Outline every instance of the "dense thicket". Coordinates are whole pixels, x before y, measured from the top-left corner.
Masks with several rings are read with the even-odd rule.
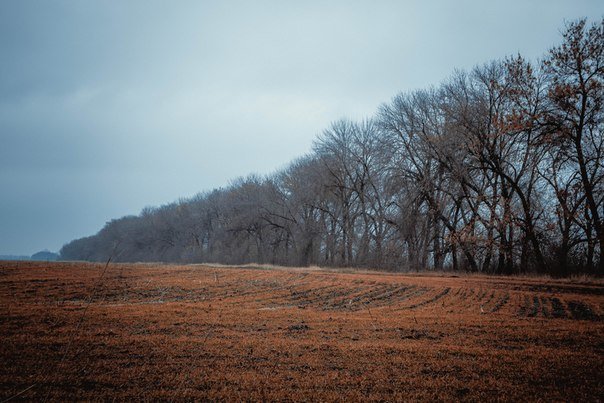
[[[252,176],[238,180],[228,186],[162,207],[144,209],[141,214],[110,221],[97,235],[76,240],[61,248],[62,259],[104,260],[111,256],[120,261],[216,262],[228,263],[258,262],[285,265],[349,266],[401,270],[463,270],[501,273],[536,272],[564,275],[579,272],[604,274],[604,181],[603,176],[604,20],[590,27],[584,19],[567,25],[561,45],[551,49],[542,62],[534,65],[519,56],[488,63],[469,71],[457,71],[438,88],[399,94],[392,101],[381,106],[374,117],[362,122],[336,121],[317,138],[310,154],[293,162],[288,168],[267,177]]]

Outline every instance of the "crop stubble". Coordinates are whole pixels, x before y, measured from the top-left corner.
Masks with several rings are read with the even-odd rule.
[[[0,262],[0,401],[22,392],[16,399],[37,400],[93,399],[146,400],[414,400],[418,399],[597,400],[603,396],[604,310],[604,285],[599,281],[577,281],[514,277],[401,275],[278,268],[111,264],[99,284],[104,265],[81,263]]]

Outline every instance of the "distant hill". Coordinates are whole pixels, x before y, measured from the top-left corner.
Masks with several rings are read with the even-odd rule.
[[[36,253],[31,256],[30,260],[39,261],[54,261],[58,260],[58,254],[45,250],[46,251],[41,251]]]

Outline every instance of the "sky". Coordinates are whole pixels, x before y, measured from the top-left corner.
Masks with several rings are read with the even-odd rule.
[[[36,0],[0,1],[0,254],[27,255],[46,249],[57,252],[69,240],[95,234],[107,221],[228,184],[230,180],[253,173],[268,174],[286,166],[291,160],[310,151],[313,139],[332,122],[341,118],[362,119],[373,115],[379,106],[400,92],[437,85],[453,72],[517,53],[536,61],[559,42],[564,23],[584,16],[594,21],[604,17],[604,2],[599,0],[505,1],[352,1],[272,1]]]

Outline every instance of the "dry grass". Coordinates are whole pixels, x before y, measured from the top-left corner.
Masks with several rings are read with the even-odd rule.
[[[604,394],[602,374],[604,369],[604,289],[601,282],[520,277],[391,275],[298,269],[294,270],[192,266],[143,265],[110,265],[101,285],[89,301],[104,265],[73,263],[0,262],[0,401],[27,389],[16,399],[39,400],[133,400],[461,400],[599,400]]]

